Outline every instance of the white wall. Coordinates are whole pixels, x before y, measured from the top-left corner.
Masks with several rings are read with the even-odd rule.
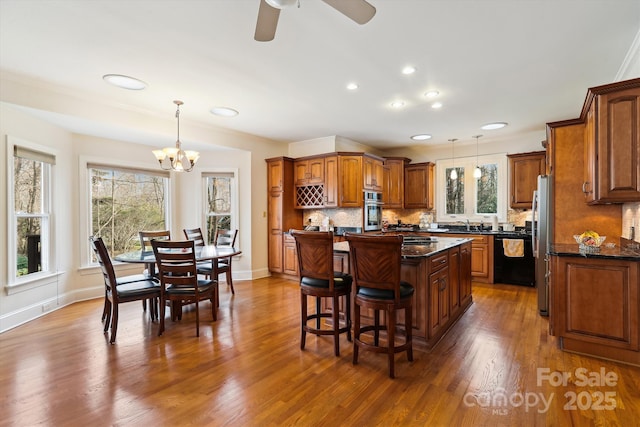
[[[69,132],[49,121],[51,114],[58,115],[58,111],[66,111],[69,101],[65,95],[43,90],[38,98],[38,87],[25,88],[11,84],[5,85],[4,80],[0,82],[0,136],[2,143],[0,154],[0,199],[3,207],[0,213],[0,250],[7,252],[7,185],[6,166],[8,161],[6,134],[54,149],[58,153],[55,169],[55,240],[56,270],[61,273],[45,283],[30,284],[9,290],[7,257],[0,257],[0,333],[43,314],[43,307],[54,309],[79,300],[102,297],[104,290],[98,268],[87,268],[82,262],[86,248],[88,231],[84,229],[84,180],[80,183],[86,161],[96,161],[154,169],[159,166],[150,151],[152,147],[145,143],[118,140]],[[268,276],[266,209],[267,205],[266,166],[264,159],[286,154],[286,145],[250,135],[193,125],[189,130],[189,140],[197,140],[201,157],[193,173],[173,174],[171,188],[176,200],[172,209],[171,235],[182,236],[182,228],[202,223],[202,187],[201,172],[233,169],[238,172],[239,198],[239,243],[243,253],[234,264],[234,277],[240,280]],[[170,135],[159,137],[157,147],[172,144],[175,139],[175,119],[168,117],[165,123],[152,118],[141,119],[130,125],[139,125],[143,136],[144,126],[157,125]],[[141,268],[135,265],[123,265],[117,269],[120,274],[134,274]],[[72,111],[82,107],[80,103],[76,105],[74,100]],[[94,107],[89,101],[84,108],[90,110]],[[111,110],[97,109],[109,115]],[[183,140],[184,145],[191,146]]]

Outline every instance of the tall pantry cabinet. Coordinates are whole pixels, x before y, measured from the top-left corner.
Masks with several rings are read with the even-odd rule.
[[[294,159],[286,157],[278,157],[276,158],[266,159],[267,167],[268,213],[267,217],[268,223],[268,258],[269,270],[273,273],[283,273],[285,250],[285,235],[291,229],[302,229],[302,211],[294,209]]]

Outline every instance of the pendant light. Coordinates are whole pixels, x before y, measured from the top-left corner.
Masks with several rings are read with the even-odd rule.
[[[180,111],[179,109],[183,102],[178,100],[173,101],[177,106],[177,110],[175,114],[177,121],[177,138],[175,147],[165,147],[165,148],[152,151],[163,170],[173,170],[179,172],[185,171],[188,172],[192,170],[199,157],[198,151],[182,150],[181,146],[180,137],[179,117]],[[168,158],[168,162],[164,161]]]
[[[447,141],[450,141],[452,144],[452,160],[453,166],[450,175],[450,179],[452,180],[456,180],[458,176],[457,177],[457,172],[455,166],[454,144],[457,139],[454,138]]]
[[[475,179],[478,179],[482,177],[482,172],[480,166],[479,168],[478,155],[478,139],[484,135],[475,135],[474,138],[476,138],[476,166],[474,170],[474,174],[473,174]]]

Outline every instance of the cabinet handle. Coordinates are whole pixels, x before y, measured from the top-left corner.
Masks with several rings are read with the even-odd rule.
[[[442,278],[440,281],[440,285],[439,289],[440,291],[444,291],[446,288],[447,283],[445,278]]]
[[[441,261],[440,259],[440,264],[442,264],[446,263],[446,259],[442,259]]]
[[[586,188],[591,183],[586,181],[584,181],[582,187],[582,192],[586,195],[590,193],[592,192]]]

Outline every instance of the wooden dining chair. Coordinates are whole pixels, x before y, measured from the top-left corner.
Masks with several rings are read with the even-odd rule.
[[[339,335],[347,332],[347,339],[351,342],[351,303],[352,277],[347,274],[334,271],[333,248],[333,232],[291,230],[290,234],[295,238],[300,276],[301,306],[301,339],[300,348],[305,349],[306,332],[318,335],[334,335],[334,355],[339,357]],[[309,315],[307,305],[308,296],[315,297],[315,313]],[[341,326],[339,313],[340,301],[341,297],[345,297],[344,314],[344,325]],[[321,298],[331,299],[331,312],[321,310]],[[324,328],[321,321],[324,317],[331,319],[330,328]],[[308,324],[315,319],[315,326]]]
[[[176,315],[178,311],[182,312],[182,306],[191,303],[195,304],[196,320],[196,336],[199,336],[199,302],[208,299],[211,303],[211,310],[213,321],[217,320],[217,302],[216,281],[198,278],[194,241],[190,240],[184,241],[152,240],[151,244],[154,252],[159,273],[160,285],[160,319],[159,336],[164,332],[165,324],[164,320],[166,303],[170,302],[172,314],[172,319],[181,318]]]
[[[232,294],[235,294],[232,278],[232,257],[228,257],[224,258],[221,258],[213,262],[213,276],[217,279],[219,275],[225,273],[226,277],[226,283],[230,287]],[[225,246],[234,247],[237,238],[238,230],[217,229],[214,238],[214,246]]]
[[[105,288],[105,305],[108,309],[105,317],[104,328],[105,334],[111,328],[110,344],[114,344],[116,339],[119,313],[119,304],[132,301],[145,300],[150,300],[150,316],[152,321],[156,320],[158,316],[157,301],[160,297],[160,288],[159,283],[149,278],[127,282],[118,283],[118,279],[115,274],[112,262],[102,238],[91,236],[90,241],[91,245],[102,271]]]
[[[139,234],[141,249],[144,252],[150,252],[153,250],[151,244],[152,240],[171,240],[170,230],[162,230],[160,231],[140,231]]]
[[[408,283],[401,281],[401,249],[403,238],[398,235],[383,236],[345,233],[345,237],[349,245],[351,273],[355,283],[354,310],[354,334],[353,365],[358,364],[358,349],[388,354],[389,377],[394,378],[395,353],[406,351],[409,362],[413,360],[412,343],[412,299],[414,292],[414,287]],[[396,311],[404,309],[405,343],[396,345]],[[361,326],[361,309],[372,309],[374,314],[374,325]],[[380,331],[386,331],[386,346],[380,346]],[[386,324],[380,324],[380,311],[386,312]],[[362,334],[367,334],[368,340],[364,340]],[[369,332],[373,332],[373,341],[371,338]]]

